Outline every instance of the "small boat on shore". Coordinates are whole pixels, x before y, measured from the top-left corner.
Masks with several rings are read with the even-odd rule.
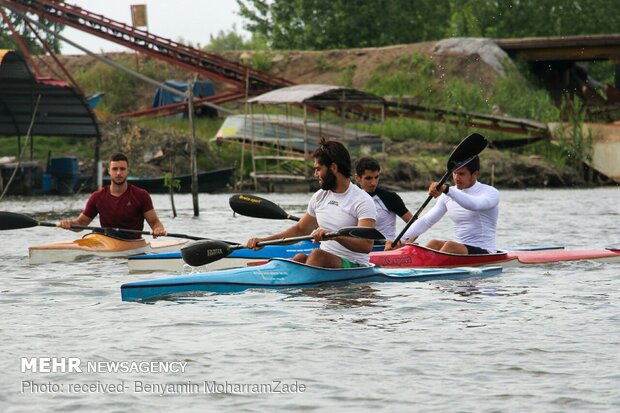
[[[231,182],[236,167],[229,167],[202,172],[197,173],[198,183],[198,192],[203,193],[207,193],[226,192]],[[132,184],[146,190],[150,193],[169,193],[169,188],[164,185],[164,177],[138,177],[130,176],[126,180]],[[179,181],[180,188],[174,192],[180,193],[191,193],[191,187],[192,175],[180,175],[173,178]],[[103,185],[110,185],[110,177],[106,175],[103,179]]]
[[[448,279],[453,280],[475,277],[488,277],[501,273],[501,267],[455,268],[446,269],[428,268],[409,268],[387,269],[376,266],[359,267],[343,269],[330,269],[311,266],[284,259],[273,259],[262,265],[208,272],[181,275],[164,278],[125,283],[121,287],[122,301],[147,301],[206,292],[219,293],[233,293],[251,289],[272,289],[317,287],[323,285],[336,285],[352,283],[383,282],[401,282],[424,281]]]
[[[29,247],[29,262],[32,264],[39,264],[51,262],[66,262],[97,257],[105,257],[124,258],[136,254],[178,251],[188,240],[151,240],[139,239],[131,240],[118,238],[95,232],[84,235],[81,239],[52,243]]]
[[[371,253],[371,262],[382,267],[452,267],[490,265],[500,265],[504,267],[526,265],[539,265],[571,261],[590,260],[609,262],[620,262],[620,249],[611,248],[605,249],[575,250],[568,250],[561,248],[556,248],[533,250],[521,250],[501,251],[495,254],[474,254],[466,255],[446,253],[434,250],[415,244],[409,244],[395,250]]]

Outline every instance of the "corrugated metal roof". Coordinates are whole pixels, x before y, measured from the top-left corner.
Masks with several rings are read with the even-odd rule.
[[[366,145],[374,150],[381,150],[382,146],[381,136],[368,132],[329,123],[324,123],[308,120],[298,117],[279,115],[255,114],[251,115],[233,115],[227,117],[213,139],[217,142],[225,140],[251,140],[255,142],[276,145],[284,149],[289,149],[300,152],[306,150],[311,154],[318,146],[317,142],[321,136],[329,140],[337,140],[341,142],[349,149],[357,150]]]
[[[269,104],[313,104],[332,105],[340,103],[375,104],[383,104],[384,100],[381,97],[355,89],[332,85],[314,84],[303,84],[277,89],[250,99],[248,103]]]
[[[31,135],[44,136],[77,137],[100,137],[100,131],[94,114],[83,96],[67,83],[47,78],[36,79],[23,58],[15,52],[6,50],[0,50],[0,136],[26,136],[29,127],[38,96],[41,96]]]

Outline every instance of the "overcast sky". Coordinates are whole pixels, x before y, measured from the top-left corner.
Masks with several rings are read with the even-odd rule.
[[[243,20],[238,14],[238,6],[235,0],[137,0],[133,1],[123,0],[67,0],[67,3],[79,6],[88,11],[100,14],[110,19],[124,23],[131,24],[131,17],[130,4],[147,4],[148,31],[155,35],[177,41],[181,39],[194,45],[206,46],[210,41],[210,35],[216,36],[221,30],[230,31],[235,23],[237,32],[247,39],[249,35],[242,27]],[[115,43],[107,41],[78,30],[66,27],[61,34],[70,40],[96,53],[114,51],[127,51],[127,49]],[[84,53],[69,44],[62,42],[62,54],[81,54]]]

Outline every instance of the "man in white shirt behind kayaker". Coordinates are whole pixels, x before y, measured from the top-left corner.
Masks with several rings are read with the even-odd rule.
[[[445,184],[437,188],[437,182],[431,183],[429,187],[429,195],[439,199],[434,207],[426,214],[415,222],[406,232],[403,237],[404,243],[411,243],[436,223],[447,213],[453,222],[455,241],[447,241],[434,239],[427,243],[427,247],[439,251],[458,254],[484,254],[496,252],[496,229],[499,212],[499,202],[500,198],[498,190],[493,187],[477,181],[480,165],[479,157],[477,156],[465,166],[454,171],[452,175],[455,187]],[[386,245],[386,250],[392,248],[392,243],[388,241]]]
[[[314,162],[314,176],[319,180],[320,188],[312,197],[308,205],[307,211],[295,225],[280,233],[262,238],[250,238],[247,243],[247,248],[256,248],[257,242],[298,236],[313,235],[313,242],[321,242],[320,247],[312,251],[309,255],[297,254],[293,260],[317,267],[334,268],[348,268],[369,265],[369,253],[372,249],[373,240],[342,236],[326,239],[325,234],[350,226],[375,227],[376,211],[373,200],[367,193],[351,182],[351,160],[348,150],[339,142],[322,139],[313,154]]]

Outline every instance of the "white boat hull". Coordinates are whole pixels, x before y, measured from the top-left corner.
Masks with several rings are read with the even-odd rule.
[[[150,253],[156,253],[173,252],[177,251],[188,241],[184,240],[154,240],[148,241],[143,239],[135,240],[123,240],[97,233],[86,234],[83,238],[71,241],[46,244],[37,246],[33,246],[29,248],[29,262],[32,264],[40,264],[52,262],[68,262],[81,260],[85,260],[97,257],[106,258],[125,258],[131,255]]]

